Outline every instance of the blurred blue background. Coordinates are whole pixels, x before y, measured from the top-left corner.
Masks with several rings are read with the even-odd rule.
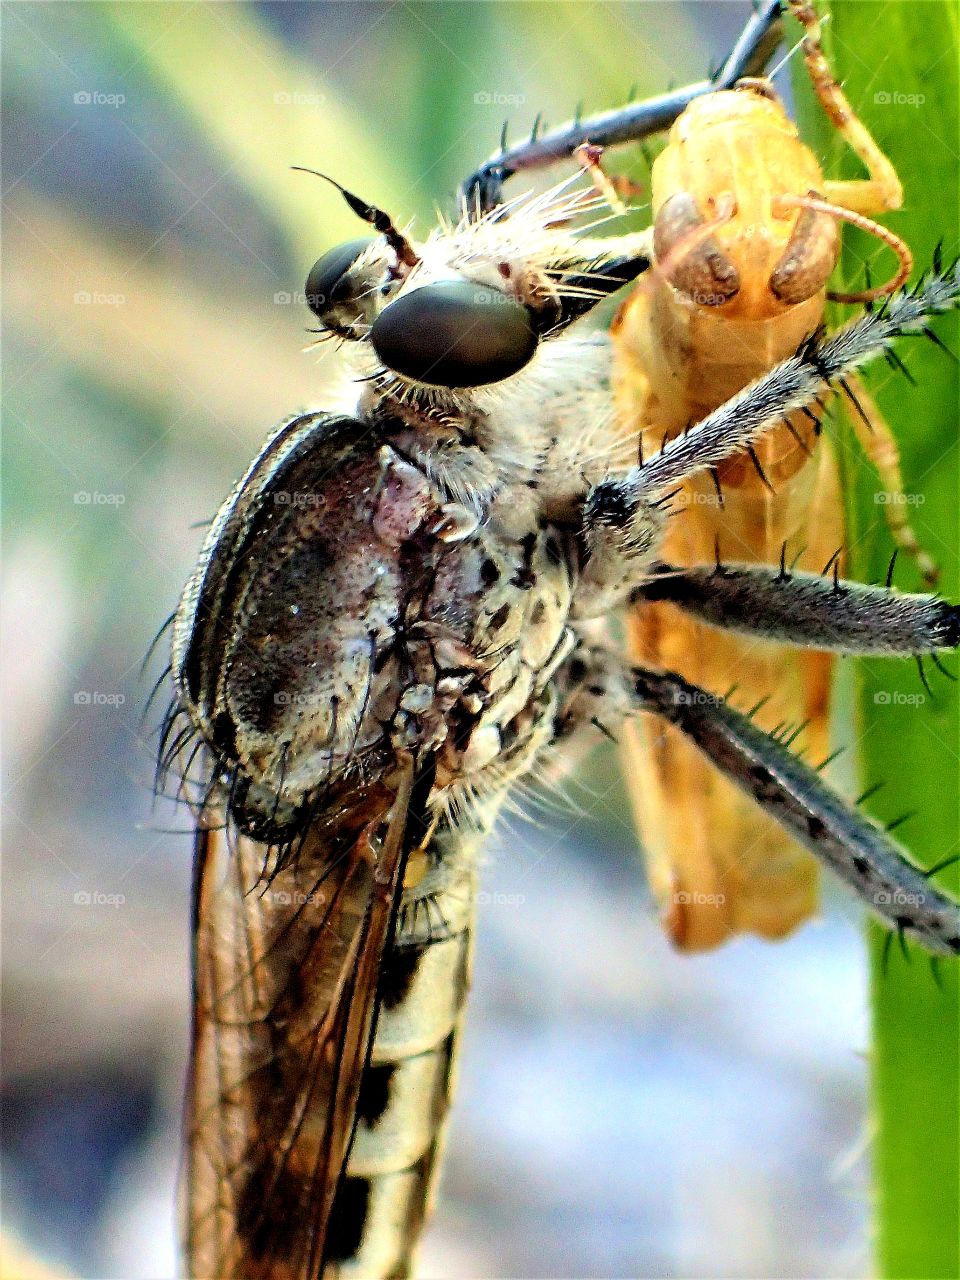
[[[189,814],[151,800],[152,745],[139,717],[162,654],[140,679],[139,663],[191,570],[207,520],[276,419],[323,399],[337,356],[305,354],[304,274],[322,250],[359,232],[333,191],[288,166],[316,166],[422,229],[496,143],[504,115],[518,137],[538,113],[557,124],[582,100],[588,112],[702,77],[727,51],[750,9],[737,3],[550,3],[6,4],[3,20],[5,614],[4,1225],[40,1256],[83,1277],[169,1277],[175,1270],[174,1189],[188,1022]],[[571,812],[506,823],[486,866],[475,984],[440,1201],[423,1249],[423,1277],[855,1276],[866,1272],[865,1108],[866,978],[855,914],[844,899],[784,947],[745,941],[696,960],[672,954],[654,919],[611,750],[602,748],[586,768]],[[642,160],[620,162],[643,180]]]

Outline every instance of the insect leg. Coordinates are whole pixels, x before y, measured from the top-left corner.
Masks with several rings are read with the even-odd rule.
[[[903,198],[902,186],[895,169],[854,111],[832,72],[822,50],[820,25],[815,9],[805,0],[789,0],[789,10],[806,30],[801,47],[814,92],[834,128],[839,132],[867,169],[870,178],[839,181],[825,181],[824,188],[826,200],[856,213],[866,214],[899,209]]]
[[[832,577],[762,565],[736,564],[677,570],[667,568],[636,589],[632,599],[669,601],[712,625],[788,644],[849,654],[884,656],[915,656],[960,645],[960,608],[927,594],[909,594]]]
[[[805,408],[840,379],[885,351],[894,337],[922,331],[929,315],[955,306],[960,298],[960,262],[941,273],[932,274],[911,290],[903,290],[891,296],[883,306],[863,316],[826,338],[814,334],[793,356],[779,364],[684,433],[668,441],[661,450],[620,478],[605,479],[590,492],[584,510],[585,526],[599,522],[631,529],[637,509],[688,477],[717,465],[730,455],[748,450],[763,434],[797,409]]]
[[[481,215],[502,203],[502,189],[505,181],[519,171],[542,169],[571,156],[585,143],[605,147],[642,139],[667,128],[678,118],[692,100],[705,94],[732,87],[742,76],[759,74],[768,62],[781,37],[780,9],[779,0],[764,0],[744,28],[733,50],[714,77],[622,108],[575,120],[543,134],[534,134],[523,142],[509,147],[504,146],[463,182],[460,192],[460,205],[469,214]]]
[[[629,667],[613,654],[584,646],[577,650],[568,667],[572,684],[560,728],[569,730],[579,723],[598,721],[608,727],[612,716],[620,717],[635,711],[651,712],[673,724],[694,742],[709,760],[798,840],[853,888],[866,906],[886,924],[911,937],[928,950],[945,954],[960,954],[960,906],[936,889],[888,833],[832,790],[816,771],[797,758],[784,744],[760,729],[723,699],[673,674]]]
[[[849,386],[846,397],[854,401],[854,410],[849,416],[858,440],[867,457],[876,470],[883,487],[884,515],[894,543],[915,561],[925,583],[931,587],[939,579],[939,570],[935,562],[921,545],[907,515],[908,497],[904,491],[898,446],[894,435],[862,380],[855,373],[846,380]]]

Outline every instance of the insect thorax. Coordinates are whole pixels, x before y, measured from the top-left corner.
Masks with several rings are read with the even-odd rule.
[[[279,432],[218,517],[196,586],[181,608],[178,681],[190,715],[216,753],[233,792],[229,804],[241,829],[272,839],[307,820],[315,797],[348,775],[381,776],[399,748],[436,754],[439,803],[454,810],[517,777],[552,731],[554,700],[548,681],[573,643],[567,626],[576,575],[576,535],[544,522],[507,529],[492,504],[479,513],[456,501],[448,486],[416,461],[423,426],[415,440],[409,423],[380,412],[375,423],[308,415]]]

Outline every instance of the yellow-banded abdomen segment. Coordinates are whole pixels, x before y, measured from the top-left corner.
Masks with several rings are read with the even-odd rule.
[[[405,890],[394,942],[383,958],[378,991],[378,1012],[370,1059],[361,1080],[356,1127],[345,1173],[332,1210],[327,1249],[327,1280],[379,1280],[410,1275],[418,1239],[430,1207],[452,1092],[461,1020],[469,984],[473,925],[474,871],[456,848],[453,860],[440,865],[412,890]]]

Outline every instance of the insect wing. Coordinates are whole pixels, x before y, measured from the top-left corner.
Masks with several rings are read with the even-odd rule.
[[[408,767],[396,792],[373,785],[308,830],[294,857],[264,877],[264,846],[207,829],[198,832],[195,904],[193,1049],[187,1103],[186,1256],[190,1276],[263,1280],[309,1280],[322,1274],[331,1230],[331,1212],[353,1138],[357,1096],[373,1033],[378,969],[389,938],[403,877],[413,765]]]

